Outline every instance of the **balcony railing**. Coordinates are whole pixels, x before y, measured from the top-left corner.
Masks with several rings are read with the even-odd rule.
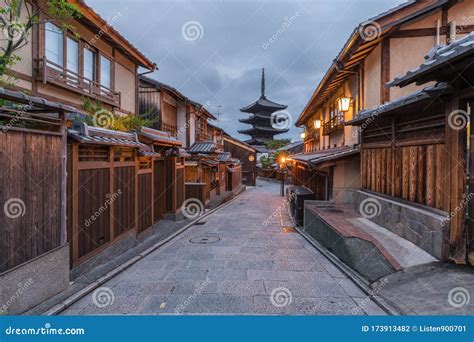
[[[344,128],[344,113],[342,112],[333,117],[328,121],[323,124],[323,135],[328,135],[334,132]]]
[[[64,67],[53,62],[44,57],[37,60],[35,70],[36,74],[36,78],[43,81],[43,83],[51,83],[75,92],[101,101],[116,107],[120,107],[121,96],[120,92],[116,92],[105,86],[104,86],[97,82],[86,78],[73,71],[69,70]]]

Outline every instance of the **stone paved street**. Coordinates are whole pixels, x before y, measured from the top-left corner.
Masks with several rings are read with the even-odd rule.
[[[268,225],[263,224],[283,203],[283,198],[279,196],[279,184],[259,180],[257,187],[248,189],[234,201],[218,211],[202,219],[203,225],[195,225],[166,245],[155,251],[103,285],[111,290],[87,295],[62,313],[67,315],[80,314],[261,314],[321,315],[383,314],[382,310],[372,302],[367,303],[366,296],[343,274],[296,232],[284,232],[282,228],[288,224],[286,213],[282,210],[282,217],[271,218]],[[209,243],[190,243],[191,239],[196,238],[200,242],[202,237],[207,237]]]

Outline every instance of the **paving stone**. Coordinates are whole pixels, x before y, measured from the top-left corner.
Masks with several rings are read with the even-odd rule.
[[[154,315],[187,314],[277,314],[300,315],[373,314],[378,312],[376,303],[368,303],[361,311],[358,305],[365,299],[352,282],[301,236],[297,233],[282,233],[280,218],[286,220],[286,213],[270,220],[274,223],[267,226],[262,225],[282,203],[277,184],[267,182],[265,187],[244,192],[239,199],[218,212],[206,217],[204,226],[194,226],[168,243],[145,257],[107,282],[103,286],[110,287],[114,295],[114,303],[102,309],[93,304],[90,294],[73,304],[63,314],[150,314]],[[276,307],[270,300],[273,289],[286,287],[292,295],[292,302],[284,307]],[[199,245],[188,242],[193,236],[214,235],[220,237],[220,241],[212,244]]]

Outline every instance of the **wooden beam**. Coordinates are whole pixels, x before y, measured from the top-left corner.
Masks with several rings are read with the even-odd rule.
[[[380,96],[382,104],[390,101],[390,89],[384,85],[390,81],[390,40],[391,39],[387,38],[382,41],[381,50],[381,81]]]

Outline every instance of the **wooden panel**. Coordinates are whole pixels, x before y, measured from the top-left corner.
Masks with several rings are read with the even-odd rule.
[[[154,163],[154,175],[153,179],[154,193],[154,222],[159,221],[157,220],[162,219],[166,211],[166,164],[165,160],[156,160]]]
[[[114,177],[114,198],[113,204],[114,208],[112,222],[113,220],[114,236],[116,237],[134,228],[135,224],[135,167],[131,166],[126,167],[116,167],[113,169]]]
[[[176,169],[176,208],[181,208],[182,205],[185,199],[185,169],[184,167],[180,167]]]
[[[152,212],[152,172],[140,174],[138,176],[138,233],[142,232],[151,227],[153,223]]]
[[[79,173],[78,205],[78,257],[80,258],[95,250],[110,241],[110,232],[109,228],[110,222],[110,214],[109,195],[109,188],[110,174],[109,169],[99,169],[95,170],[80,170]]]
[[[3,201],[1,209],[0,222],[0,272],[4,271],[34,258],[59,246],[61,242],[61,162],[61,136],[46,135],[10,130],[4,134],[0,134],[0,197]],[[4,215],[4,205],[8,202],[9,212],[9,216]]]

